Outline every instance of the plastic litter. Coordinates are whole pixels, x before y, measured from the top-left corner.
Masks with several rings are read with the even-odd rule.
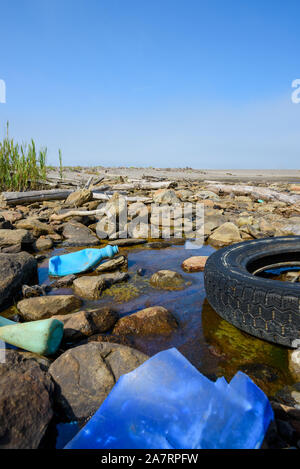
[[[55,256],[49,259],[49,275],[54,276],[67,276],[65,275],[80,273],[85,272],[98,265],[103,259],[108,257],[112,257],[119,252],[118,246],[107,245],[107,246],[101,249],[84,249],[80,251],[67,254],[59,256]]]
[[[230,383],[221,377],[215,383],[203,376],[177,349],[173,348],[159,353],[131,372],[121,377],[99,409],[81,431],[66,445],[64,449],[243,449],[260,448],[271,420],[274,418],[272,409],[267,397],[252,381],[248,376],[241,372],[237,373]]]
[[[260,203],[264,203],[264,200],[262,199],[258,199],[257,202]]]
[[[6,318],[0,316],[0,340],[20,348],[45,356],[54,354],[57,351],[62,339],[64,326],[62,322],[56,319],[48,319],[23,323],[17,323]]]

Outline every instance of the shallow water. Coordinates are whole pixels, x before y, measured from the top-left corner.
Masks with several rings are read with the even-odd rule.
[[[175,347],[201,372],[213,380],[223,375],[229,381],[239,369],[244,371],[271,397],[286,384],[291,384],[293,380],[288,370],[288,350],[283,347],[263,341],[240,331],[224,320],[210,307],[205,295],[203,272],[185,273],[180,266],[184,259],[196,255],[209,255],[215,250],[209,246],[204,246],[200,249],[188,249],[183,245],[177,245],[161,249],[150,249],[145,245],[127,248],[120,248],[120,254],[128,255],[128,272],[130,277],[127,282],[116,284],[104,292],[100,300],[94,301],[84,301],[83,308],[87,309],[109,305],[122,316],[135,312],[146,307],[158,305],[166,307],[177,319],[180,327],[169,337],[135,337],[133,343],[136,348],[151,356],[162,350]],[[153,273],[164,268],[179,272],[185,280],[184,289],[173,291],[160,290],[150,286],[149,279]],[[51,256],[79,250],[83,248],[60,248],[46,254],[47,258],[38,266],[39,284],[49,284],[54,280],[48,276],[48,261]],[[61,448],[77,431],[77,425],[57,426],[59,436],[56,444]],[[73,294],[72,288],[54,290],[49,294]],[[2,313],[8,317],[17,312],[14,306]],[[138,269],[143,269],[143,276],[137,274]]]
[[[189,250],[183,245],[175,245],[162,249],[149,249],[144,245],[127,248],[120,248],[120,254],[128,255],[128,271],[130,278],[127,282],[114,285],[105,291],[100,300],[92,301],[84,301],[83,307],[87,309],[108,305],[112,307],[122,316],[132,313],[146,307],[158,305],[166,307],[176,318],[180,326],[170,337],[134,337],[134,346],[140,350],[151,356],[160,351],[172,347],[177,347],[199,371],[213,379],[224,375],[228,380],[239,370],[245,371],[270,397],[283,386],[293,381],[288,369],[288,353],[286,348],[260,340],[240,331],[219,317],[207,302],[204,287],[203,273],[186,273],[181,269],[181,264],[186,258],[196,255],[209,255],[215,250],[208,245],[197,249],[191,249],[192,244],[188,244]],[[149,280],[153,273],[164,268],[179,272],[185,280],[185,286],[182,290],[170,291],[156,289],[150,285]],[[39,280],[41,284],[49,284],[53,280],[48,277],[48,258],[39,267]],[[74,291],[70,288],[53,291],[49,294],[70,294]],[[54,251],[51,255],[63,254],[71,251],[62,248]],[[138,269],[143,269],[143,277],[137,274]],[[83,248],[73,248],[72,252]]]

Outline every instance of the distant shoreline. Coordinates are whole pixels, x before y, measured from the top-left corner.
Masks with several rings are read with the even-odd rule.
[[[187,180],[208,181],[212,180],[216,181],[235,182],[279,182],[300,183],[300,170],[280,170],[268,169],[262,170],[226,169],[222,170],[181,168],[158,168],[118,167],[81,167],[76,166],[72,167],[64,167],[64,177],[72,177],[73,172],[85,174],[92,172],[93,168],[97,168],[97,174],[107,177],[116,177],[121,176],[134,179],[151,178],[174,180],[186,179]],[[58,169],[49,171],[53,174],[58,174]]]

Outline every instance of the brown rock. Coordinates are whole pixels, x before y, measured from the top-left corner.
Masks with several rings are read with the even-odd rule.
[[[187,272],[200,272],[204,271],[205,265],[208,258],[208,256],[193,256],[183,261],[182,266],[183,270]]]
[[[0,363],[0,386],[1,390],[0,397],[0,449],[37,449],[53,416],[52,403],[52,395],[54,390],[54,386],[50,376],[38,361],[14,350],[5,350],[5,363]]]
[[[81,311],[65,315],[58,315],[53,317],[64,323],[64,340],[69,341],[78,340],[100,332],[105,332],[111,329],[117,321],[118,317],[117,313],[106,307],[93,311]]]
[[[120,376],[133,370],[146,361],[148,357],[142,353],[134,349],[117,344],[92,342],[68,350],[64,353],[50,366],[49,371],[56,384],[56,402],[65,415],[67,419],[72,420],[85,419],[93,415],[105,399]]]
[[[96,237],[90,229],[81,223],[73,221],[64,224],[63,229],[63,235],[65,239],[64,244],[66,246],[98,246],[100,243],[99,239]]]
[[[87,189],[83,189],[74,192],[69,195],[65,202],[65,205],[76,207],[80,207],[84,204],[92,200],[93,196],[91,190]]]
[[[19,229],[23,229],[32,231],[35,236],[39,236],[47,234],[50,234],[55,232],[53,226],[49,224],[41,222],[37,218],[29,217],[24,219],[23,219],[15,223],[15,226]]]
[[[174,271],[168,270],[160,270],[153,274],[150,279],[150,284],[155,287],[158,288],[169,290],[171,290],[183,288],[184,284],[184,280],[182,276],[178,273]]]
[[[1,307],[12,302],[16,297],[20,295],[22,286],[25,283],[34,283],[37,279],[37,261],[29,254],[25,252],[22,252],[18,254],[10,254],[0,253],[0,305]]]
[[[76,279],[73,283],[74,290],[76,294],[83,298],[88,299],[98,299],[101,297],[102,291],[105,287],[105,283],[104,279],[100,276],[84,276]]]
[[[21,220],[23,218],[23,214],[19,211],[5,210],[4,211],[0,211],[0,216],[1,216],[7,221],[14,223],[17,221]]]
[[[118,335],[142,335],[146,336],[149,335],[170,335],[178,326],[174,317],[166,308],[159,306],[154,306],[139,311],[130,315],[120,318],[113,330],[113,334]]]
[[[219,247],[230,245],[230,244],[242,241],[239,230],[236,225],[230,222],[226,222],[216,229],[208,239],[208,243],[214,246]]]
[[[123,256],[119,256],[112,259],[106,261],[100,264],[95,270],[98,272],[108,272],[113,271],[119,268],[127,266],[128,262],[127,257]]]
[[[39,251],[50,250],[53,246],[53,241],[48,237],[40,237],[34,244],[35,249]]]
[[[159,189],[153,193],[153,199],[155,203],[166,204],[177,204],[181,202],[180,200],[173,189]]]
[[[22,300],[23,301],[18,302],[17,307],[21,316],[27,321],[31,321],[49,318],[55,315],[66,314],[79,308],[82,303],[80,299],[73,295],[54,295],[52,296],[44,296],[31,298]]]
[[[30,232],[24,229],[20,229],[12,230],[3,229],[1,230],[0,231],[0,247],[4,246],[19,245],[25,245],[32,244],[35,240],[35,239]]]

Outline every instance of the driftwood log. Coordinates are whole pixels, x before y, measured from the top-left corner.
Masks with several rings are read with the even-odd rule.
[[[167,189],[178,186],[177,185],[177,183],[173,181],[167,181],[151,182],[143,180],[139,181],[128,183],[115,184],[111,186],[111,189],[116,191],[123,190],[148,190]]]
[[[64,200],[74,191],[65,189],[53,189],[51,190],[30,191],[24,192],[2,192],[2,200],[6,202],[9,205],[19,205],[31,203],[36,202],[51,200]]]
[[[232,193],[236,195],[247,195],[253,198],[258,199],[269,200],[267,201],[276,200],[292,205],[295,204],[300,204],[300,195],[291,195],[271,189],[264,187],[240,185],[214,184],[212,185],[208,185],[207,188],[209,190],[220,193],[228,194]]]

